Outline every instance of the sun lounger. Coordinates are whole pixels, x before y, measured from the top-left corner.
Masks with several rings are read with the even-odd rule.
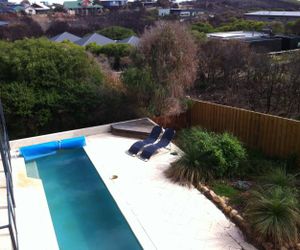
[[[175,134],[175,132],[173,129],[167,128],[164,133],[160,141],[155,144],[145,147],[140,155],[140,158],[143,160],[149,160],[152,155],[156,153],[156,151],[160,149],[160,148],[164,148],[167,147],[173,138]]]
[[[131,155],[135,155],[145,146],[154,143],[158,138],[161,133],[162,129],[160,126],[154,126],[151,132],[147,138],[146,139],[135,142],[129,149],[127,152]]]

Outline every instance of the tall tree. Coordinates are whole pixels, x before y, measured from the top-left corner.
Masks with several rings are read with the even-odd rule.
[[[149,94],[150,103],[146,104],[147,107],[151,106],[152,110],[155,114],[170,113],[174,113],[180,111],[180,99],[185,95],[185,91],[193,85],[196,78],[197,66],[197,62],[196,58],[197,54],[197,47],[189,31],[182,24],[167,22],[158,22],[156,25],[146,30],[141,38],[134,61],[135,61],[135,67],[143,70],[143,75],[135,74],[136,78],[147,75],[147,79],[152,79],[153,94]],[[125,84],[131,87],[130,82],[126,81],[126,71],[124,74]],[[142,88],[143,78],[139,79],[141,88]]]

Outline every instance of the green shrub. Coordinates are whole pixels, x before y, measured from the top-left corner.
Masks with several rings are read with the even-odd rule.
[[[119,43],[109,44],[102,46],[98,45],[94,43],[92,43],[86,46],[86,49],[95,55],[105,54],[108,58],[113,58],[113,63],[112,67],[115,69],[119,69],[120,67],[120,61],[122,57],[126,57],[130,55],[133,49],[132,45],[127,44],[123,44]]]
[[[144,69],[140,69],[133,67],[129,68],[122,73],[122,80],[127,90],[128,96],[131,100],[131,102],[135,103],[136,109],[138,106],[141,110],[145,106],[145,111],[144,109],[136,112],[143,114],[151,113],[155,113],[153,104],[152,99],[155,94],[155,89],[158,87],[154,83],[149,68],[145,67]]]
[[[104,28],[97,32],[98,33],[111,39],[115,40],[119,40],[127,38],[133,35],[136,35],[134,31],[130,29],[119,26],[112,26],[110,27]]]
[[[116,43],[110,44],[105,45],[101,46],[94,43],[92,43],[88,45],[87,44],[86,49],[94,54],[98,55],[100,54],[104,54],[109,57],[118,57],[129,56],[133,48],[131,45],[127,44]]]
[[[191,25],[191,29],[192,31],[196,31],[200,33],[208,33],[224,31],[246,30],[254,30],[259,31],[263,29],[266,25],[266,23],[260,21],[250,20],[238,19],[234,18],[229,22],[223,23],[221,24],[217,27],[213,27],[211,24],[204,22],[195,23]]]
[[[56,43],[52,42],[47,39],[26,39],[13,42],[0,42],[0,97],[2,101],[10,135],[11,138],[17,138],[24,137],[94,125],[104,123],[111,122],[117,119],[120,114],[124,115],[127,113],[119,109],[123,99],[123,95],[108,84],[106,84],[104,76],[99,66],[93,58],[87,55],[84,49],[71,43],[66,42],[60,43]]]
[[[287,23],[285,28],[286,32],[286,33],[300,35],[300,20],[298,19],[299,20],[289,22]]]
[[[246,217],[258,237],[265,240],[272,242],[279,246],[286,242],[291,243],[296,243],[299,238],[300,215],[299,210],[299,203],[296,196],[292,192],[280,187],[274,187],[266,190],[262,188],[258,190],[252,191],[251,196],[247,201],[246,212]]]
[[[99,55],[101,52],[100,53],[101,49],[102,46],[98,45],[95,43],[91,43],[85,46],[86,50],[90,52],[95,55]]]
[[[191,30],[191,34],[192,34],[194,38],[197,42],[201,42],[206,41],[207,37],[205,33],[197,31],[198,30]]]
[[[219,135],[206,131],[196,127],[194,128],[184,130],[180,133],[178,141],[181,148],[185,153],[183,157],[166,171],[167,176],[177,182],[180,182],[184,184],[189,183],[196,183],[200,181],[207,181],[214,178],[229,177],[236,174],[242,160],[246,159],[246,153],[240,142],[234,137],[226,133]],[[179,172],[185,172],[183,174]],[[177,178],[179,174],[180,178]]]
[[[266,24],[265,23],[261,21],[249,20],[237,19],[233,19],[231,22],[222,24],[217,28],[216,27],[215,32],[226,31],[244,30],[248,30],[253,31],[251,30],[259,31],[263,29]]]
[[[127,44],[115,43],[117,44],[109,44],[105,45],[100,48],[100,53],[102,53],[108,56],[109,57],[119,57],[129,56],[133,48],[131,45]]]
[[[209,33],[214,32],[214,27],[208,23],[204,22],[200,22],[198,23],[192,24],[191,27],[192,31],[196,31],[202,33]]]
[[[224,163],[225,171],[226,175],[229,176],[232,174],[237,174],[241,162],[246,159],[246,151],[240,142],[237,138],[228,133],[224,133],[220,135],[219,134],[217,140],[218,146],[222,151],[223,156],[225,160],[225,165]]]

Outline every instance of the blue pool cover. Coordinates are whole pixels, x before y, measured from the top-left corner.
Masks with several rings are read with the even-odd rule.
[[[80,148],[86,145],[85,136],[80,136],[82,137],[78,137],[66,139],[58,141],[54,141],[45,143],[22,147],[20,148],[20,152],[21,154],[24,158],[26,162],[29,161],[42,157],[50,155],[56,154],[57,150],[62,149],[71,149]]]

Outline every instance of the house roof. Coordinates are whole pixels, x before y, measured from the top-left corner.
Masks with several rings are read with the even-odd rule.
[[[230,31],[226,32],[221,32],[209,33],[208,32],[207,37],[212,38],[229,39],[242,39],[253,38],[257,38],[261,37],[266,36],[266,33],[253,31]]]
[[[137,46],[139,43],[140,39],[138,37],[134,36],[131,36],[129,37],[118,41],[117,43],[122,43],[129,44],[133,46]]]
[[[115,41],[111,39],[101,35],[97,33],[93,33],[93,34],[88,35],[75,42],[77,44],[81,46],[85,46],[91,43],[96,43],[98,45],[104,45],[112,43],[115,43]]]
[[[300,11],[255,11],[257,12],[253,12],[245,13],[246,16],[265,16],[287,17],[299,17],[300,19]]]
[[[83,8],[82,3],[82,1],[80,0],[76,0],[78,1],[66,1],[63,3],[63,7],[67,9],[78,9]],[[100,5],[96,4],[94,5],[84,6],[84,8],[104,8]]]
[[[50,10],[50,8],[44,4],[39,2],[37,3],[32,4],[32,7],[37,10]]]
[[[49,39],[52,41],[57,42],[61,42],[67,40],[73,42],[75,42],[81,39],[81,37],[74,35],[68,32],[63,32],[65,33],[62,33],[58,35],[51,38]]]
[[[4,21],[0,21],[0,26],[4,26],[8,25],[8,22]]]
[[[18,6],[20,5],[16,6],[13,8],[15,12],[20,12],[24,10],[25,8],[22,6]]]

